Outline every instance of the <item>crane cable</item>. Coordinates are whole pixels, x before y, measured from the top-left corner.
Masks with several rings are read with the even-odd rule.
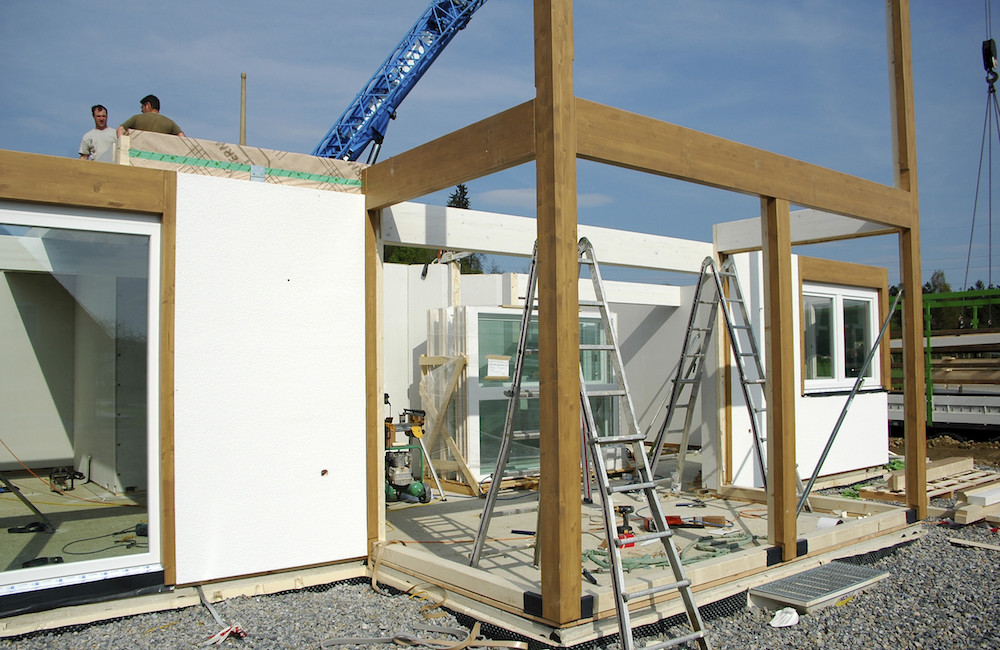
[[[974,238],[975,226],[983,168],[984,157],[987,165],[987,228],[988,264],[987,287],[993,288],[992,273],[992,160],[993,127],[996,122],[998,138],[1000,135],[1000,106],[997,99],[995,84],[1000,78],[997,71],[997,48],[991,32],[991,13],[990,0],[984,0],[986,29],[987,40],[982,42],[983,65],[986,72],[986,80],[988,85],[986,109],[973,208],[972,220],[963,287],[968,288],[969,276]],[[961,312],[964,319],[964,307]],[[989,319],[992,325],[992,313]]]

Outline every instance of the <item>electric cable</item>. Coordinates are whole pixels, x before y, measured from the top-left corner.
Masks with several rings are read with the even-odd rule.
[[[109,503],[105,501],[94,499],[89,499],[69,494],[63,490],[54,486],[51,482],[39,476],[26,465],[11,449],[1,437],[0,439],[0,445],[2,445],[20,466],[32,476],[40,481],[49,487],[51,491],[58,493],[70,499],[103,505],[108,505],[130,507],[145,507],[140,504],[134,503]]]
[[[67,555],[91,555],[107,551],[121,548],[128,549],[136,548],[143,549],[148,549],[148,543],[140,543],[138,540],[138,525],[119,531],[102,535],[70,541],[62,547],[61,552]],[[115,537],[120,535],[129,535],[113,544],[99,549],[83,551],[71,551],[66,549],[74,545],[110,537]]]

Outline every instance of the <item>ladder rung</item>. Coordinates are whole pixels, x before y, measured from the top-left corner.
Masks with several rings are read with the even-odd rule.
[[[676,383],[685,384],[694,384],[698,382],[698,380],[693,378],[679,378],[674,380]]]
[[[737,303],[741,304],[745,302],[742,298],[727,297],[723,300],[728,303]]]
[[[578,304],[582,307],[604,307],[605,303],[601,301],[595,300],[580,300]]]
[[[706,327],[691,327],[690,329],[691,331],[710,332],[714,330],[714,328]]]
[[[639,544],[649,541],[662,539],[672,537],[674,533],[670,528],[664,531],[648,533],[625,538],[616,538],[615,544],[619,547],[626,545]],[[667,589],[653,589],[654,592],[664,591]]]
[[[635,435],[611,436],[601,436],[591,439],[595,444],[604,445],[624,443],[644,441],[645,439],[645,435],[633,434]]]
[[[540,397],[540,392],[522,388],[519,393],[519,397],[522,398],[534,399]],[[506,389],[503,394],[508,398],[512,396],[514,392],[510,389]]]
[[[611,344],[580,344],[580,350],[582,351],[586,350],[607,351],[611,351],[615,350],[615,346]]]
[[[626,492],[647,489],[654,489],[658,486],[655,482],[649,481],[651,482],[635,483],[622,485],[608,486],[608,494]]]
[[[672,638],[659,643],[647,644],[642,650],[660,650],[664,648],[676,647],[690,641],[694,641],[706,637],[706,632],[703,630]]]
[[[517,440],[538,439],[540,436],[540,431],[534,431],[524,430],[522,431],[515,431],[511,433],[511,438]]]
[[[538,469],[528,470],[505,470],[503,474],[503,478],[515,478],[532,476],[536,476],[540,473]]]
[[[626,394],[624,390],[620,389],[611,389],[609,390],[590,390],[586,391],[588,397],[608,397],[623,396]]]
[[[634,592],[624,593],[623,595],[626,601],[633,600],[647,596],[653,595],[680,588],[690,587],[691,583],[690,579],[686,578],[680,581],[662,585]],[[623,542],[634,542],[637,538],[628,538]]]
[[[766,383],[766,379],[755,379],[751,380],[749,379],[744,382],[747,384],[759,385],[763,385]]]
[[[735,272],[720,270],[719,272],[718,270],[718,275],[724,277],[732,277],[734,278],[738,276]]]
[[[579,263],[584,264],[588,264],[592,265],[596,262],[592,259],[581,256],[580,258],[579,256]]]

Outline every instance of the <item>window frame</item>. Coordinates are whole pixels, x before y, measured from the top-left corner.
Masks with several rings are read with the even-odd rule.
[[[798,260],[800,358],[798,368],[800,375],[800,391],[802,395],[849,391],[854,387],[855,377],[830,380],[807,380],[805,370],[805,307],[804,294],[819,292],[820,295],[834,293],[850,298],[860,296],[866,300],[871,300],[876,308],[870,311],[871,331],[871,341],[875,340],[878,332],[888,315],[889,296],[888,271],[884,268],[799,255]],[[866,378],[862,385],[862,390],[889,390],[890,372],[890,353],[888,342],[883,340],[872,362],[872,377]],[[842,355],[843,341],[843,328],[840,324],[835,331],[835,342]],[[842,322],[842,305],[834,310],[837,321]]]
[[[805,392],[810,393],[849,390],[855,385],[857,378],[846,375],[845,320],[845,300],[851,300],[869,304],[867,328],[869,342],[874,342],[880,325],[877,321],[878,307],[878,293],[872,289],[803,282],[801,295],[803,306],[802,332],[803,342],[802,373]],[[809,297],[827,299],[832,303],[831,324],[832,334],[831,377],[808,378],[806,372],[805,299]],[[874,386],[881,387],[881,367],[874,359],[868,370],[869,374],[862,382],[862,389]]]
[[[146,552],[106,558],[87,560],[0,572],[0,596],[5,596],[114,578],[164,571],[164,560],[161,479],[160,376],[161,274],[162,237],[160,219],[135,212],[117,212],[64,205],[56,206],[38,205],[8,201],[0,198],[0,223],[15,225],[143,236],[147,238],[148,299],[147,304],[146,389],[147,409],[146,418],[146,446],[148,547]]]

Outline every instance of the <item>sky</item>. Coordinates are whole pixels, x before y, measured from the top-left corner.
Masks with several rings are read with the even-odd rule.
[[[427,6],[427,0],[302,0],[285,4],[252,0],[186,0],[138,4],[100,0],[5,0],[0,5],[0,148],[74,158],[83,133],[93,127],[90,105],[106,105],[112,127],[138,111],[140,98],[151,93],[161,98],[161,112],[175,120],[189,137],[238,143],[241,72],[247,74],[247,145],[309,154]],[[893,183],[885,3],[871,0],[636,0],[623,3],[575,0],[575,95],[889,185]],[[940,268],[954,290],[979,279],[1000,285],[1000,267],[993,271],[990,195],[989,161],[1000,154],[1000,125],[993,121],[984,151],[988,90],[981,54],[982,41],[992,36],[990,0],[910,0],[923,278]],[[530,0],[488,0],[409,94],[387,132],[379,161],[534,97],[532,20]],[[710,242],[714,223],[759,216],[758,199],[584,161],[578,162],[579,222]],[[467,183],[473,209],[534,217],[534,166],[529,164]],[[888,267],[891,284],[899,278],[898,240],[894,235],[797,248],[799,253]],[[445,204],[449,190],[420,199],[426,203]],[[497,260],[504,270],[521,270],[525,263]]]

